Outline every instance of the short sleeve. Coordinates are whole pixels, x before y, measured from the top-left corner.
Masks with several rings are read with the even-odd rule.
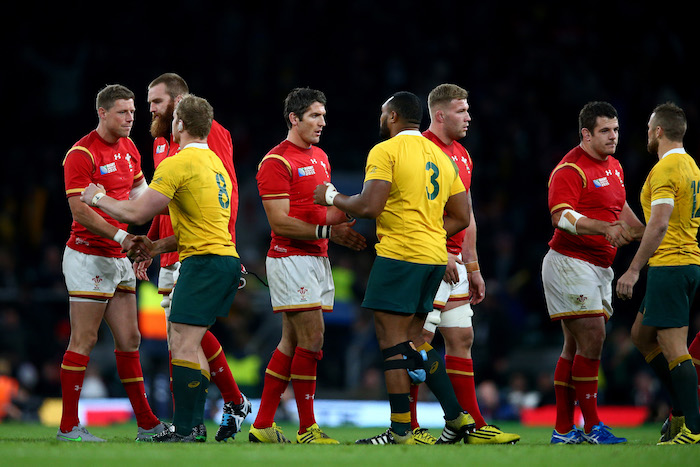
[[[382,147],[375,146],[370,152],[367,159],[364,181],[375,180],[381,180],[391,182],[393,181],[393,162],[386,151],[381,148]]]
[[[184,177],[191,172],[179,160],[183,158],[170,157],[163,160],[158,166],[155,171],[153,179],[149,186],[151,188],[166,196],[170,199],[173,199],[179,187],[183,186],[184,182]]]
[[[579,200],[584,188],[582,176],[575,166],[563,166],[556,169],[550,179],[548,194],[548,202],[550,213],[554,213],[563,209],[576,209]]]
[[[63,163],[65,188],[67,197],[78,196],[93,180],[93,172],[94,168],[91,156],[86,150],[73,149],[69,151]]]
[[[672,164],[659,163],[652,171],[649,178],[649,184],[651,195],[651,200],[652,204],[661,199],[674,199],[678,191],[679,183],[679,173],[676,167]]]
[[[288,162],[280,156],[274,155],[269,155],[264,158],[259,167],[256,177],[259,193],[263,200],[276,199],[284,199],[290,197],[291,168]]]

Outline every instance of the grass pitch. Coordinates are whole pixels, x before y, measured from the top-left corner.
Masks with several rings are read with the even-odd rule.
[[[628,444],[609,446],[579,445],[575,446],[549,445],[552,428],[526,427],[513,423],[504,423],[500,425],[503,430],[520,434],[523,439],[516,445],[489,446],[460,445],[448,446],[359,446],[353,444],[355,439],[371,436],[384,431],[385,427],[371,428],[339,427],[326,429],[327,433],[341,442],[341,446],[285,445],[261,445],[248,442],[247,435],[249,424],[245,424],[237,440],[219,444],[213,439],[218,425],[208,423],[209,439],[206,443],[188,444],[154,444],[133,442],[137,426],[133,423],[103,427],[91,427],[90,431],[95,435],[106,439],[107,443],[68,443],[55,440],[56,428],[34,424],[0,423],[0,465],[17,466],[110,466],[165,465],[174,466],[233,465],[296,466],[389,466],[469,465],[486,467],[499,466],[543,466],[566,465],[570,467],[630,466],[697,465],[700,457],[700,446],[655,446],[659,436],[659,426],[651,425],[634,428],[616,428],[615,435],[628,437]],[[289,439],[294,439],[295,425],[280,424]],[[439,436],[439,430],[432,429],[433,434]]]

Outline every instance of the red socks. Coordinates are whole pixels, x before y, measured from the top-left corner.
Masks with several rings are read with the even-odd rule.
[[[211,380],[217,387],[221,393],[224,402],[232,402],[235,404],[239,404],[243,402],[243,398],[235,380],[232,374],[221,345],[216,337],[208,330],[202,340],[201,345],[205,356],[209,363],[211,375]]]
[[[79,424],[78,409],[78,404],[81,392],[87,365],[89,361],[89,356],[82,355],[71,351],[65,351],[61,365],[60,376],[62,395],[62,415],[60,425],[60,430],[65,433],[70,431]]]
[[[473,364],[473,360],[469,359],[446,355],[445,358],[446,371],[451,382],[460,405],[465,410],[474,418],[477,430],[487,424],[480,412],[476,395]]]
[[[265,373],[263,391],[257,416],[253,426],[257,428],[264,428],[271,427],[274,421],[274,417],[282,396],[288,385],[290,380],[292,362],[292,358],[275,349],[266,369]]]
[[[291,381],[293,388],[297,407],[299,415],[300,433],[305,431],[305,429],[316,423],[314,413],[314,407],[313,403],[315,395],[317,363],[322,357],[322,351],[314,352],[297,346],[291,364]]]
[[[574,412],[576,397],[576,392],[571,378],[573,361],[569,360],[560,357],[557,363],[554,374],[554,387],[556,399],[556,415],[555,430],[560,433],[568,433],[572,428],[574,424]]]
[[[579,406],[583,415],[584,421],[584,430],[586,433],[590,432],[591,428],[601,422],[598,416],[597,407],[598,377],[600,359],[589,359],[580,355],[576,355],[573,362],[572,369],[572,378],[575,388],[576,396],[579,402]]]
[[[689,347],[689,354],[691,355],[692,359],[698,378],[699,383],[698,388],[698,396],[700,399],[700,332],[697,333],[694,339]]]
[[[411,427],[412,431],[420,426],[417,420],[417,404],[419,389],[419,384],[411,384],[410,386],[409,401],[410,405]]]
[[[146,397],[145,391],[144,380],[138,351],[128,352],[119,351],[115,350],[116,364],[118,374],[133,408],[138,426],[145,429],[150,429],[161,423],[153,413]]]

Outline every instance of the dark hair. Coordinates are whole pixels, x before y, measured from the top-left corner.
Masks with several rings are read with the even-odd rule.
[[[175,73],[165,73],[154,79],[149,85],[148,90],[159,84],[164,83],[168,93],[171,99],[175,99],[178,95],[184,95],[189,93],[189,89],[184,79]]]
[[[326,105],[326,98],[323,92],[306,87],[304,88],[294,88],[286,97],[284,103],[284,117],[287,127],[291,129],[292,125],[289,116],[292,112],[300,119],[301,119],[310,106],[316,102]]]
[[[678,106],[670,101],[657,106],[653,111],[652,126],[659,126],[664,130],[664,134],[667,139],[674,142],[682,142],[687,129],[687,122],[685,112]]]
[[[423,115],[423,111],[420,99],[415,94],[404,91],[394,93],[386,103],[388,109],[397,113],[401,119],[407,122],[420,125]]]
[[[211,129],[213,118],[213,107],[204,99],[190,94],[186,94],[180,101],[176,107],[177,118],[183,122],[183,126],[187,130],[189,134],[197,138],[206,138]]]
[[[603,117],[611,119],[618,118],[617,110],[609,103],[601,101],[594,101],[586,104],[581,110],[579,114],[579,135],[582,139],[582,131],[585,127],[587,129],[593,134],[597,121],[597,117]]]
[[[133,92],[124,86],[117,84],[108,85],[98,92],[96,99],[96,109],[103,108],[107,110],[111,109],[117,100],[123,99],[124,100],[135,99],[135,96]]]

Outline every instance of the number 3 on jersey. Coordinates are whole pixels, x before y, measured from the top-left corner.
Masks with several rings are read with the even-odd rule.
[[[429,173],[429,185],[426,186],[426,192],[429,200],[434,200],[438,196],[440,189],[437,179],[439,175],[439,170],[437,166],[432,162],[426,162],[426,169]]]
[[[229,207],[230,203],[230,198],[228,192],[227,193],[226,181],[222,174],[218,173],[216,175],[216,182],[219,189],[218,198],[221,207],[225,209]]]

